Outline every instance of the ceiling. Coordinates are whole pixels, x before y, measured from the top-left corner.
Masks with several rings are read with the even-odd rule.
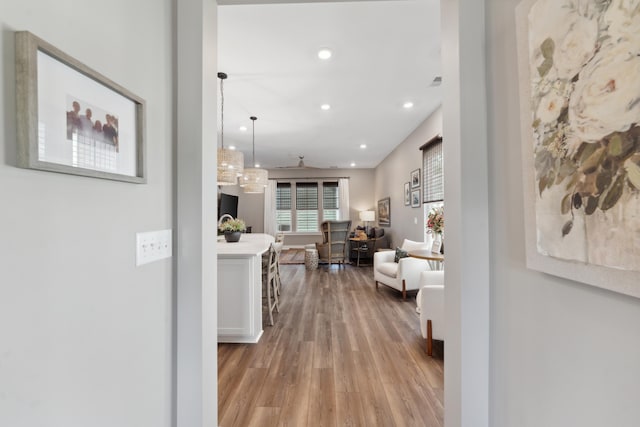
[[[229,75],[224,82],[224,147],[232,145],[244,153],[246,168],[252,164],[251,115],[256,116],[255,128],[256,162],[269,169],[297,165],[299,156],[303,155],[306,166],[325,168],[374,168],[426,118],[441,104],[441,87],[433,84],[434,78],[441,75],[440,46],[440,0],[391,0],[382,1],[330,2],[277,4],[222,5],[218,9],[218,68]],[[329,60],[319,60],[317,53],[323,47],[333,51]],[[413,101],[413,108],[404,108],[403,103]],[[319,107],[327,103],[332,107],[325,111]]]

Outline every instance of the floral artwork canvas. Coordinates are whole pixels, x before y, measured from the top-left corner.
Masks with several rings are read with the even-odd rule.
[[[525,171],[532,175],[525,178],[525,193],[532,192],[531,219],[535,228],[530,234],[539,255],[580,265],[590,265],[626,271],[640,271],[640,0],[526,0],[518,7],[518,19],[523,149]]]

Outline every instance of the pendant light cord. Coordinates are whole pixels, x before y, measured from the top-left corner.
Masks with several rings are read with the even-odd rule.
[[[217,75],[220,80],[221,105],[221,148],[224,149],[224,96],[223,83],[226,78],[227,78],[227,74],[220,71]]]
[[[255,158],[255,120],[257,120],[257,117],[253,116],[249,117],[252,121],[252,135],[253,155],[253,166],[255,169],[255,163],[256,165]]]
[[[224,149],[224,97],[223,84],[224,80],[222,77],[220,81],[221,99],[221,148]]]

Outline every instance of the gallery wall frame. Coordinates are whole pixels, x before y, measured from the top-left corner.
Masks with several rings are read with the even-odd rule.
[[[421,206],[420,199],[420,189],[416,189],[411,192],[411,204],[412,208],[417,208]]]
[[[410,206],[411,204],[411,197],[410,182],[406,182],[404,185],[404,205],[406,206]]]
[[[410,175],[411,188],[414,189],[419,188],[421,183],[420,178],[420,169],[415,169],[417,170],[412,171]]]
[[[380,199],[377,206],[378,208],[378,226],[389,227],[391,223],[390,214],[390,197],[385,197],[387,198]]]
[[[640,52],[634,33],[625,31],[640,25],[640,16],[622,7],[614,13],[606,13],[613,3],[595,1],[591,8],[581,9],[562,1],[523,0],[516,9],[517,46],[519,67],[526,258],[527,268],[624,294],[640,298],[640,248],[635,244],[640,236],[640,143],[640,104],[627,102],[626,97],[637,96],[636,89],[640,84]],[[597,85],[608,87],[612,90],[598,92],[589,89]],[[562,50],[571,45],[571,56]],[[610,112],[594,114],[595,110]]]
[[[28,31],[17,31],[15,35],[16,59],[17,155],[17,166],[26,168],[134,183],[146,183],[145,128],[145,101],[128,90]]]

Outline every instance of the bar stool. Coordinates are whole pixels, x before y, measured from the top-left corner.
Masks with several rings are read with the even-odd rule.
[[[276,244],[271,244],[268,252],[268,256],[266,280],[266,290],[267,308],[269,313],[270,325],[274,326],[273,315],[274,308],[279,313],[279,303],[278,299],[279,289],[278,266],[278,253],[276,249]]]
[[[280,295],[281,291],[281,283],[280,266],[279,259],[281,252],[283,248],[283,243],[282,239],[281,241],[275,240],[277,241],[271,245],[273,245],[276,252],[276,266],[277,288],[277,294]]]

